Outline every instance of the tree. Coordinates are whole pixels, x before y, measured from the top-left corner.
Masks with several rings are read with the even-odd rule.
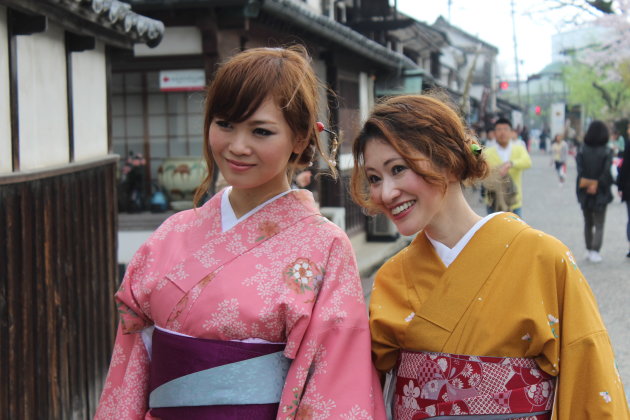
[[[615,119],[625,115],[628,110],[628,103],[630,99],[630,88],[624,83],[620,81],[607,81],[602,79],[599,74],[598,70],[586,64],[575,61],[570,65],[565,66],[563,74],[565,82],[568,87],[568,97],[569,103],[578,104],[583,104],[584,108],[585,116],[600,119]]]
[[[630,0],[545,0],[549,10],[574,10],[572,17],[574,27],[586,27],[605,28],[605,35],[599,36],[589,44],[571,52],[571,61],[564,73],[570,102],[583,104],[591,116],[599,118],[619,118],[627,109],[626,103],[630,96],[630,24]]]

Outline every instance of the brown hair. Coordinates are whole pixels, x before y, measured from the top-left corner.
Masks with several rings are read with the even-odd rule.
[[[371,211],[377,211],[376,206],[371,202],[364,160],[365,147],[370,140],[379,140],[391,145],[406,162],[412,170],[432,184],[441,186],[445,192],[448,182],[447,178],[441,170],[445,169],[462,182],[469,182],[485,177],[488,172],[488,165],[479,153],[472,150],[474,143],[480,152],[477,140],[447,98],[439,92],[431,92],[425,95],[406,95],[386,98],[375,107],[353,144],[353,155],[355,163],[350,184],[350,191],[353,198],[359,205]],[[429,168],[420,168],[420,161],[430,161]]]
[[[295,45],[285,48],[255,48],[244,51],[232,57],[219,68],[207,91],[204,119],[203,151],[209,172],[195,193],[194,201],[197,206],[202,197],[211,187],[214,169],[214,159],[209,144],[209,130],[213,119],[217,117],[232,122],[242,122],[251,116],[269,95],[281,109],[286,121],[295,136],[295,141],[305,143],[302,153],[292,155],[288,163],[288,178],[296,168],[307,167],[318,152],[329,163],[334,157],[330,157],[324,152],[319,140],[319,132],[316,125],[319,108],[319,82],[310,64],[310,58],[304,46]],[[335,168],[330,168],[331,174],[336,177]]]

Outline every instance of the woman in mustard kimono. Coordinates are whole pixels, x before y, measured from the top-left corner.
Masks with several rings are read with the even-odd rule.
[[[96,414],[96,419],[201,419],[224,420],[249,419],[383,419],[385,415],[377,374],[371,362],[368,319],[353,251],[346,233],[320,215],[310,191],[289,189],[292,170],[308,166],[318,155],[332,162],[320,147],[319,134],[323,126],[317,122],[318,84],[303,47],[286,48],[262,48],[243,51],[221,66],[209,88],[205,113],[204,152],[209,172],[197,195],[208,192],[216,166],[229,185],[197,209],[177,213],[164,222],[133,257],[116,297],[120,322],[109,371]]]
[[[411,95],[389,98],[376,106],[353,144],[355,164],[351,186],[354,199],[369,211],[385,213],[403,235],[417,235],[410,245],[385,263],[377,273],[370,301],[370,322],[373,360],[383,379],[391,372],[389,398],[395,419],[563,419],[629,419],[628,407],[608,335],[589,285],[578,268],[571,252],[559,240],[532,228],[512,213],[500,212],[481,217],[472,210],[463,195],[462,184],[483,178],[488,170],[480,147],[465,127],[459,115],[442,100],[432,96]]]

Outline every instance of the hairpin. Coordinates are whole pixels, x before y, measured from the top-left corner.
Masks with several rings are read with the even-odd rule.
[[[482,152],[482,147],[476,143],[471,143],[471,145],[470,147],[472,152],[475,156],[479,156]]]
[[[332,167],[336,167],[336,161],[335,159],[338,147],[338,141],[336,133],[331,130],[327,129],[323,123],[318,121],[316,125],[318,132],[326,131],[331,137],[332,142],[331,146],[330,157],[328,160],[329,165]]]

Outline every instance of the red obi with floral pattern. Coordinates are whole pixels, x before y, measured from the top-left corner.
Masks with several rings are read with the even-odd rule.
[[[402,351],[399,360],[393,402],[394,418],[398,420],[417,420],[437,417],[447,419],[510,419],[547,420],[551,418],[551,410],[554,398],[555,378],[540,369],[532,358],[523,358],[481,357],[440,353]]]

